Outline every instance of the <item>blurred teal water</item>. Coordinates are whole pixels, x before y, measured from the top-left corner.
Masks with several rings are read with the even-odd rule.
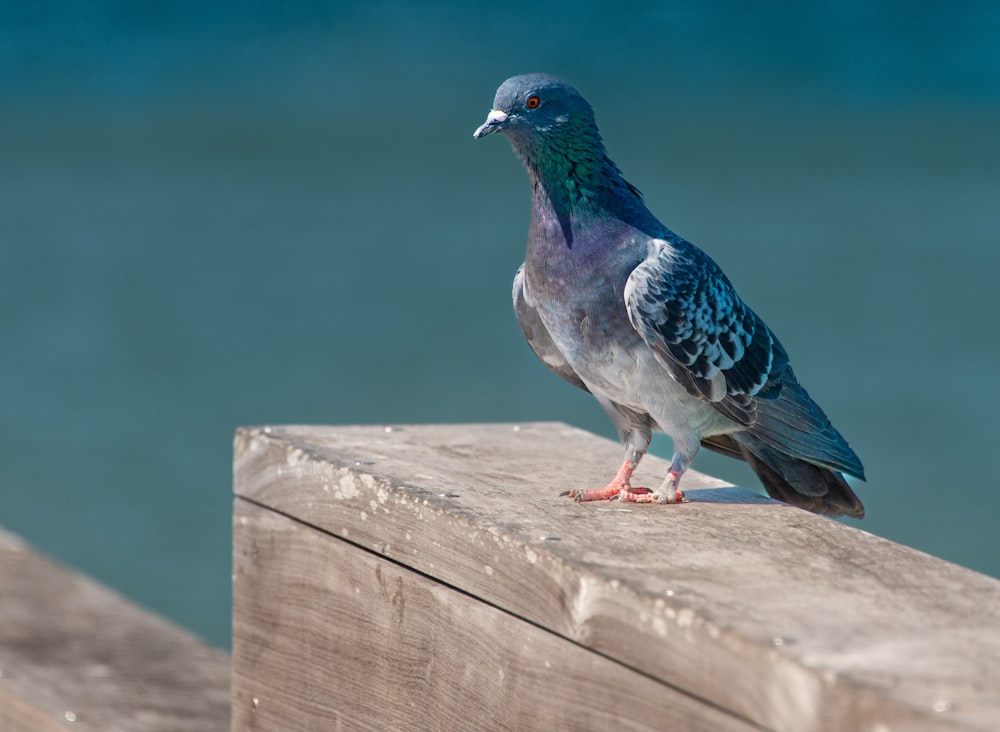
[[[801,379],[866,462],[866,530],[1000,577],[992,418],[999,408],[994,290],[1000,252],[1000,8],[990,3],[943,4],[919,13],[907,4],[818,3],[789,7],[688,2],[640,3],[624,15],[595,3],[510,3],[484,8],[458,3],[193,3],[117,5],[93,2],[0,5],[0,524],[218,644],[229,643],[230,437],[237,424],[563,420],[613,437],[599,406],[546,372],[523,343],[509,305],[509,283],[523,256],[528,196],[527,180],[503,139],[471,140],[499,83],[513,73],[545,69],[571,80],[593,102],[611,154],[664,222],[711,253],[786,345]],[[719,456],[701,455],[695,467],[756,488],[749,472]]]

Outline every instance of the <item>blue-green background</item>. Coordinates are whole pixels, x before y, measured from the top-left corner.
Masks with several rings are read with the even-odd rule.
[[[552,2],[109,2],[0,2],[0,522],[44,550],[223,646],[229,641],[231,434],[238,424],[563,420],[610,436],[614,433],[597,404],[548,373],[524,346],[509,304],[509,282],[523,255],[530,190],[504,139],[472,140],[499,83],[512,74],[545,70],[573,81],[594,104],[611,154],[665,223],[709,251],[786,344],[801,379],[862,456],[868,471],[865,529],[993,575],[1000,575],[996,466],[1000,230],[1000,4],[989,2],[628,3]],[[703,454],[695,467],[755,487],[742,466]]]

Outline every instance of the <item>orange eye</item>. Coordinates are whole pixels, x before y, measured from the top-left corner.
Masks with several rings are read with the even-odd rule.
[[[527,98],[525,102],[525,106],[529,109],[533,109],[537,108],[540,104],[540,98],[536,95],[532,95]]]

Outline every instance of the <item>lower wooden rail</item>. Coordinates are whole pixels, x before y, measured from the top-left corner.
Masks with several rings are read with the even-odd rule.
[[[605,483],[622,457],[615,443],[560,424],[379,427],[269,427],[240,429],[235,440],[233,730],[577,730],[977,730],[1000,730],[1000,582],[853,528],[752,494],[695,472],[685,475],[686,504],[630,506],[607,503],[577,504],[559,496],[562,490]],[[655,484],[667,470],[665,461],[647,457],[635,484]]]
[[[0,530],[0,732],[50,732],[72,730],[97,732],[217,732],[229,725],[229,659],[225,652],[209,646],[173,624],[130,603],[93,580],[44,559],[13,534]]]

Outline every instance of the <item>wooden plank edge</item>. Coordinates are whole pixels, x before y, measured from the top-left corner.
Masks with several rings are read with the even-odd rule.
[[[217,732],[229,726],[229,657],[224,651],[207,645],[187,631],[162,618],[131,603],[95,581],[39,555],[17,536],[0,528],[0,715],[0,728],[6,732],[47,732],[51,730],[99,730],[103,732]]]

